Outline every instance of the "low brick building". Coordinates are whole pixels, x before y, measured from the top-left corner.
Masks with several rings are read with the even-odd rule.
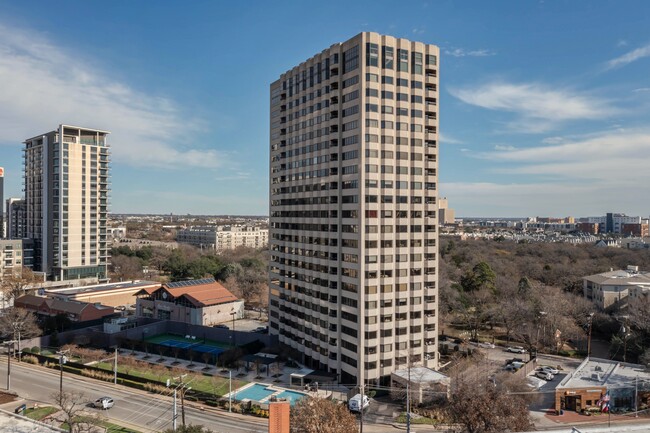
[[[25,295],[14,300],[14,306],[18,308],[22,308],[33,312],[40,316],[56,316],[60,314],[66,315],[72,322],[82,322],[95,320],[115,314],[115,309],[111,307],[102,305],[76,301],[68,301],[57,299],[53,299],[32,295]]]

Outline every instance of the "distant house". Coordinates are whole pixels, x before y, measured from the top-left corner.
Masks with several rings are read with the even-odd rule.
[[[650,288],[650,273],[646,272],[639,272],[638,267],[634,266],[628,266],[626,270],[613,270],[604,273],[583,277],[583,290],[585,298],[591,301],[601,309],[613,311],[623,309],[627,307],[628,299],[631,290],[643,292],[642,288]],[[638,287],[642,289],[635,289]]]
[[[82,322],[95,320],[115,314],[115,309],[111,307],[102,305],[76,301],[68,301],[57,299],[53,299],[32,295],[25,295],[14,300],[14,306],[28,310],[33,312],[40,316],[56,316],[61,314],[66,315],[72,322]]]
[[[212,278],[206,279],[186,281],[165,284],[156,288],[145,288],[136,293],[136,316],[176,321],[198,325],[209,326],[235,319],[243,318],[244,312],[244,302],[240,300],[219,283]]]

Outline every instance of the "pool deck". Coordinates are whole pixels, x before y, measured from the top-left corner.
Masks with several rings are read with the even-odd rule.
[[[242,399],[238,399],[237,395],[249,388],[253,387],[257,385],[263,385],[267,389],[274,391],[273,393],[264,398],[260,400],[249,400],[264,404],[270,402],[273,397],[276,397],[286,391],[289,391],[294,393],[301,394],[307,397],[316,395],[313,393],[308,393],[288,388],[281,387],[276,385],[260,382],[254,382],[245,385],[242,387],[234,391],[223,396],[223,398],[228,398],[232,397],[233,400],[240,401],[247,400],[247,398]]]

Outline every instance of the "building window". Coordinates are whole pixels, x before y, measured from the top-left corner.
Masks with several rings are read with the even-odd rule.
[[[414,52],[412,54],[412,73],[415,74],[422,74],[423,72],[423,62],[422,53]]]
[[[400,49],[398,49],[398,61],[399,59],[398,67],[398,71],[403,72],[408,72],[408,65],[409,61],[408,50]]]
[[[378,44],[368,43],[366,45],[366,65],[368,66],[372,66],[377,67],[378,65],[378,56],[379,58],[378,49]]]
[[[358,68],[359,60],[359,46],[354,46],[343,53],[343,72],[344,74],[348,72],[352,71]]]
[[[394,67],[394,51],[393,47],[382,46],[382,50],[383,60],[383,65],[382,65],[384,69],[391,69],[391,71]]]

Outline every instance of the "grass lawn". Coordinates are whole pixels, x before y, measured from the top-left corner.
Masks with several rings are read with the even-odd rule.
[[[108,422],[104,422],[103,421],[102,426],[107,428],[107,432],[114,433],[141,433],[140,431],[121,426],[120,425]]]
[[[192,388],[198,391],[221,396],[228,393],[229,389],[229,378],[223,377],[217,375],[213,376],[203,376],[200,372],[196,372],[197,376],[192,383]],[[156,382],[164,383],[168,378],[172,378],[173,374],[169,372],[163,375],[155,374],[150,370],[146,370],[127,368],[128,374]],[[113,372],[113,364],[104,362],[94,365],[108,372]],[[233,379],[232,384],[233,390],[239,388],[249,382]],[[122,373],[127,373],[127,371],[118,365],[118,371]]]
[[[58,409],[50,406],[42,407],[35,409],[26,409],[25,416],[31,419],[39,421],[52,414],[58,411]]]
[[[412,415],[410,422],[412,424],[431,425],[435,425],[440,423],[440,421],[439,420],[423,417],[413,417]],[[406,423],[406,413],[402,413],[396,420],[396,422],[401,423]]]

